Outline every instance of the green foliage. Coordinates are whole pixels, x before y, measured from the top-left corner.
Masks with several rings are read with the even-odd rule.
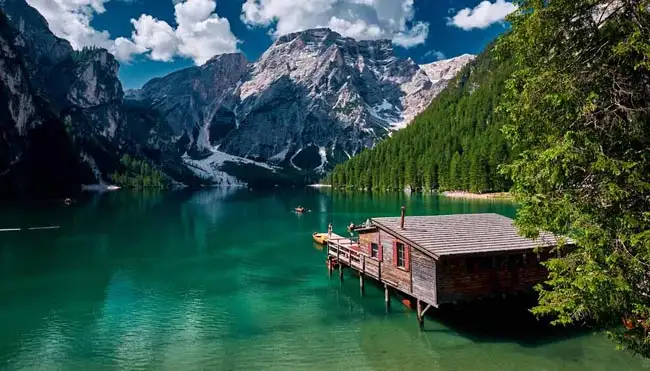
[[[166,187],[166,183],[161,173],[146,162],[146,161],[137,159],[126,154],[121,157],[120,162],[124,169],[123,172],[118,172],[111,174],[110,179],[118,186],[137,189],[162,189]]]
[[[503,171],[515,181],[512,190],[521,206],[517,221],[521,231],[531,237],[544,230],[571,237],[578,244],[575,249],[562,249],[562,257],[547,262],[550,273],[549,280],[539,287],[540,301],[534,312],[539,315],[551,315],[559,325],[587,321],[613,330],[609,333],[621,346],[646,357],[650,356],[650,13],[650,0],[597,1],[593,0],[523,0],[518,2],[520,11],[511,16],[512,33],[498,43],[498,50],[515,63],[515,72],[507,84],[507,91],[502,107],[508,119],[503,132],[520,155]]]
[[[87,46],[80,50],[73,51],[71,55],[72,60],[76,63],[80,64],[92,58],[97,50],[100,50],[101,48],[94,46]]]
[[[511,153],[500,130],[503,122],[502,116],[494,109],[500,102],[505,83],[510,74],[511,68],[508,63],[495,59],[492,52],[488,51],[464,68],[457,77],[407,128],[395,133],[391,138],[380,143],[373,149],[364,151],[343,164],[336,167],[326,180],[336,187],[388,190],[398,190],[408,185],[414,189],[469,190],[475,192],[498,191],[507,190],[510,184],[498,171],[499,164],[510,161]]]

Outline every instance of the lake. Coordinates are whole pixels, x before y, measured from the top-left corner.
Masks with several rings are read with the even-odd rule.
[[[359,283],[348,271],[342,284],[336,277],[328,279],[324,252],[311,242],[311,232],[325,231],[331,219],[336,233],[345,234],[349,222],[361,222],[372,216],[398,216],[402,203],[408,207],[407,215],[494,212],[514,218],[515,206],[505,201],[457,200],[435,195],[404,195],[344,194],[302,189],[262,193],[213,189],[195,192],[155,193],[118,192],[86,197],[68,208],[61,203],[18,203],[0,205],[0,229],[56,226],[60,229],[0,232],[0,369],[77,369],[82,370],[123,369],[146,370],[238,369],[473,370],[625,370],[650,369],[650,364],[616,349],[604,335],[573,329],[557,329],[534,320],[523,306],[496,304],[443,311],[430,311],[425,321],[426,332],[419,332],[415,313],[394,300],[391,312],[386,312],[380,286],[367,284],[365,297],[359,294]],[[311,211],[301,215],[290,212],[299,203]]]

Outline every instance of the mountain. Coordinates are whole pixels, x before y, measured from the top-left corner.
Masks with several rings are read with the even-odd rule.
[[[34,76],[29,69],[34,61],[24,56],[25,48],[16,47],[16,41],[24,36],[9,25],[9,21],[4,13],[0,12],[0,139],[0,195],[22,193],[42,193],[46,184],[50,192],[57,193],[67,192],[82,181],[83,167],[75,153],[72,142],[67,134],[64,125],[52,110],[49,104],[37,94],[41,81],[31,84],[29,79]],[[18,47],[25,44],[18,42]]]
[[[411,59],[397,58],[389,40],[357,41],[327,29],[313,29],[279,37],[257,62],[249,63],[242,54],[219,55],[200,67],[193,67],[151,80],[139,90],[128,92],[127,98],[159,111],[172,126],[174,133],[191,159],[202,159],[218,150],[220,160],[223,153],[240,158],[245,158],[302,174],[321,173],[365,149],[373,146],[396,129],[404,127],[417,113],[421,112],[444,87],[453,73],[470,60],[471,55],[427,65],[435,76],[431,77]]]
[[[238,53],[216,56],[203,65],[178,71],[164,77],[151,80],[140,89],[124,93],[118,77],[119,63],[108,51],[98,48],[72,49],[69,43],[53,35],[43,17],[23,0],[0,0],[1,27],[0,110],[0,195],[41,192],[61,194],[80,189],[82,184],[104,184],[112,182],[131,187],[175,185],[294,184],[316,179],[335,165],[374,145],[397,129],[403,127],[441,91],[454,71],[471,58],[467,56],[430,65],[429,71],[445,71],[432,77],[413,61],[395,56],[390,41],[356,41],[326,29],[314,29],[282,36],[254,64]]]
[[[412,124],[371,149],[362,152],[348,161],[336,167],[328,177],[333,186],[367,189],[394,190],[407,188],[425,190],[468,190],[476,192],[508,190],[510,184],[498,171],[498,166],[512,159],[512,151],[507,144],[500,130],[505,118],[495,108],[500,104],[505,84],[513,69],[507,60],[496,60],[493,50],[489,49],[477,57],[467,56],[458,57],[473,60],[456,72],[453,67],[442,64],[422,66],[432,79],[446,79],[455,75],[446,88],[437,96],[426,110],[416,117]]]
[[[176,170],[166,171],[176,177],[193,176],[183,165],[179,154],[174,153],[172,134],[165,121],[156,112],[145,107],[135,107],[124,104],[122,87],[117,75],[119,64],[113,55],[102,49],[94,48],[74,51],[67,41],[58,38],[51,33],[44,18],[23,0],[0,0],[2,39],[0,78],[0,117],[4,118],[0,124],[1,135],[0,148],[0,195],[44,193],[58,194],[78,191],[82,183],[103,183],[109,180],[110,174],[126,170],[120,160],[125,153],[144,160],[162,171],[162,167]],[[174,181],[170,174],[168,181]]]
[[[420,65],[420,67],[429,77],[434,83],[443,82],[448,82],[454,79],[464,66],[474,60],[476,56],[469,54],[464,54],[453,58],[437,61],[427,64]]]

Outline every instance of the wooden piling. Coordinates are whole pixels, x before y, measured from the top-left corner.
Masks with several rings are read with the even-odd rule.
[[[333,263],[331,257],[328,256],[327,258],[328,274],[330,280],[332,277]]]
[[[364,282],[365,266],[365,255],[362,255],[362,266],[361,270],[359,274],[360,280],[360,290],[361,296],[363,296],[365,292]]]
[[[337,254],[336,261],[338,266],[339,276],[340,281],[343,281],[342,262],[341,264],[340,255],[340,248],[337,248]]]
[[[390,309],[390,294],[388,285],[384,285],[385,287],[385,302],[386,310],[389,311]]]
[[[417,301],[417,319],[419,327],[420,330],[424,330],[424,319],[423,315],[424,315],[422,307],[422,303],[418,298]]]

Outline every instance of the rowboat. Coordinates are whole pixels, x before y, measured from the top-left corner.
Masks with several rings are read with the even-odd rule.
[[[328,238],[328,234],[326,233],[322,233],[314,232],[313,234],[313,238],[316,243],[320,244],[324,244],[327,242]]]

